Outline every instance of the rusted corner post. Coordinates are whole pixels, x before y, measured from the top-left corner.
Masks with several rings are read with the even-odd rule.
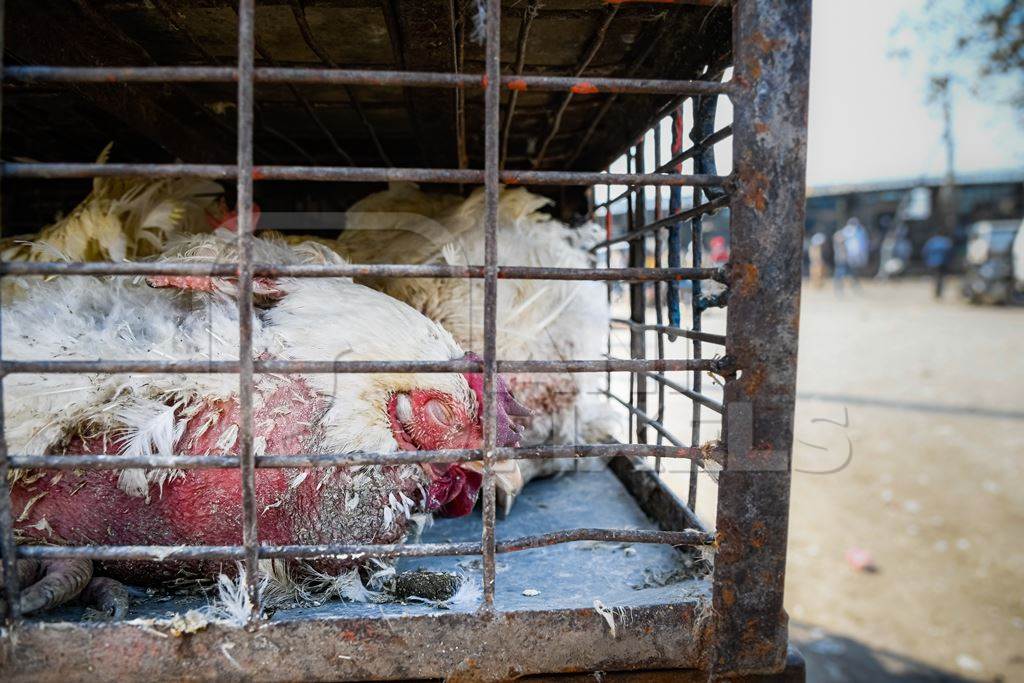
[[[733,10],[734,88],[734,173],[738,181],[731,207],[732,241],[727,351],[742,373],[725,384],[727,460],[719,481],[717,536],[719,544],[714,575],[713,607],[715,612],[710,667],[714,678],[781,671],[786,663],[787,619],[782,607],[786,553],[803,236],[811,0],[739,0]]]

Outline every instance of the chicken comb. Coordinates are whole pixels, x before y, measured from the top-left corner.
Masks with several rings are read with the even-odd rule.
[[[498,375],[494,378],[496,382],[497,412],[497,428],[495,445],[500,447],[507,446],[518,446],[520,437],[523,431],[522,427],[512,422],[511,417],[528,417],[533,413],[515,398],[507,381],[503,376]],[[477,398],[479,415],[482,423],[483,417],[483,373],[463,373]],[[480,357],[472,352],[468,352],[462,357],[466,360],[481,361]]]

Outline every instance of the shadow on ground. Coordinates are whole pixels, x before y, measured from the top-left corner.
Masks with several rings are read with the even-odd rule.
[[[871,647],[854,639],[829,633],[810,624],[790,621],[791,639],[806,659],[808,683],[886,683],[893,682],[906,683],[927,682],[962,683],[972,680],[890,651]]]

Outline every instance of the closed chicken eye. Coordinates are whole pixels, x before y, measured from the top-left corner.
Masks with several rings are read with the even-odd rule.
[[[428,416],[436,422],[444,425],[448,425],[452,424],[454,419],[451,411],[441,400],[433,399],[426,404],[425,408]]]

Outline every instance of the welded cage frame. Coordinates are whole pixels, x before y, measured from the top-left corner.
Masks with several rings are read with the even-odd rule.
[[[4,67],[5,80],[69,82],[237,82],[238,142],[236,164],[3,163],[2,175],[9,178],[196,177],[237,181],[239,259],[236,264],[92,263],[0,263],[0,275],[217,275],[238,277],[240,332],[239,361],[0,361],[0,373],[238,373],[240,384],[239,457],[31,456],[7,453],[0,406],[0,537],[3,553],[6,640],[25,627],[19,611],[16,558],[67,558],[163,560],[236,559],[244,562],[253,609],[249,627],[259,630],[259,558],[477,556],[483,557],[483,604],[476,623],[453,617],[456,632],[501,638],[531,627],[494,611],[495,554],[556,543],[589,540],[705,547],[715,551],[711,618],[691,654],[622,664],[624,668],[685,666],[723,675],[781,672],[787,653],[786,617],[782,605],[791,456],[802,242],[810,13],[810,0],[734,0],[732,79],[719,80],[724,64],[708,70],[707,80],[598,79],[502,74],[499,56],[501,0],[486,0],[486,71],[482,74],[255,67],[254,0],[240,0],[237,67]],[[262,179],[364,182],[401,180],[485,185],[485,259],[483,265],[277,265],[253,262],[253,182]],[[253,278],[259,276],[476,278],[484,282],[484,350],[481,360],[434,361],[287,361],[254,359],[252,351]],[[254,85],[267,82],[384,85],[485,90],[485,161],[483,169],[255,166],[253,155]],[[483,449],[454,451],[283,456],[254,454],[252,384],[256,373],[376,373],[380,372],[481,372],[484,378]],[[375,545],[265,546],[258,542],[255,470],[264,467],[457,462],[483,460],[483,535],[478,543]],[[15,546],[8,475],[11,468],[241,468],[244,520],[242,546]],[[693,97],[692,145],[646,171],[639,145],[626,173],[502,170],[501,89],[576,92],[585,87],[608,93],[656,93],[674,96],[652,125],[668,113],[682,142],[681,102]],[[617,457],[635,465],[643,457],[691,461],[688,505],[681,505],[650,472],[619,474],[649,491],[647,502],[684,521],[677,530],[579,529],[496,542],[494,462],[506,458]],[[630,319],[613,321],[630,329],[631,358],[507,362],[496,357],[496,290],[501,278],[629,281]],[[499,266],[496,236],[500,185],[627,186],[626,192],[590,209],[597,220],[610,215],[615,201],[628,201],[628,230],[598,245],[597,252],[623,242],[629,245],[629,267],[577,269]],[[495,374],[501,372],[631,372],[632,393],[625,399],[607,390],[633,416],[637,444],[496,447]],[[729,206],[732,259],[725,268],[701,264],[701,216]],[[705,531],[694,513],[698,467],[709,457],[720,465],[716,532]],[[679,439],[663,423],[665,389],[679,392],[694,402],[690,439]],[[684,210],[677,196],[664,216],[658,200],[653,221],[648,221],[643,188],[693,188],[693,207]],[[707,171],[707,151],[731,135],[734,168],[728,177]],[[723,415],[721,447],[701,448],[700,407]],[[702,107],[726,96],[735,106],[732,125],[712,131]],[[661,317],[662,307],[678,312],[678,282],[691,281],[691,327]],[[726,336],[703,332],[700,315],[709,306],[728,305]],[[678,225],[689,221],[694,262],[687,268],[679,263]],[[706,371],[725,378],[723,402],[703,395],[700,377]],[[664,355],[666,337],[692,343],[692,358],[672,360]],[[646,322],[646,284],[656,282],[657,322]],[[702,297],[701,283],[709,279],[728,285],[726,296]],[[664,376],[667,371],[692,371],[694,382],[686,388]],[[648,379],[658,386],[657,414],[647,411]],[[420,678],[438,674],[436,662],[419,670],[395,668]],[[646,332],[657,334],[657,358],[646,358]],[[475,671],[483,678],[496,677],[501,665],[491,661]],[[672,612],[651,618],[655,628],[674,628]],[[724,346],[725,353],[705,358],[703,344]],[[579,614],[547,616],[572,628]],[[656,267],[647,267],[649,238],[654,240]],[[681,163],[696,158],[696,173],[682,174]],[[656,444],[647,444],[649,427],[657,433]],[[528,667],[507,674],[542,673]]]

